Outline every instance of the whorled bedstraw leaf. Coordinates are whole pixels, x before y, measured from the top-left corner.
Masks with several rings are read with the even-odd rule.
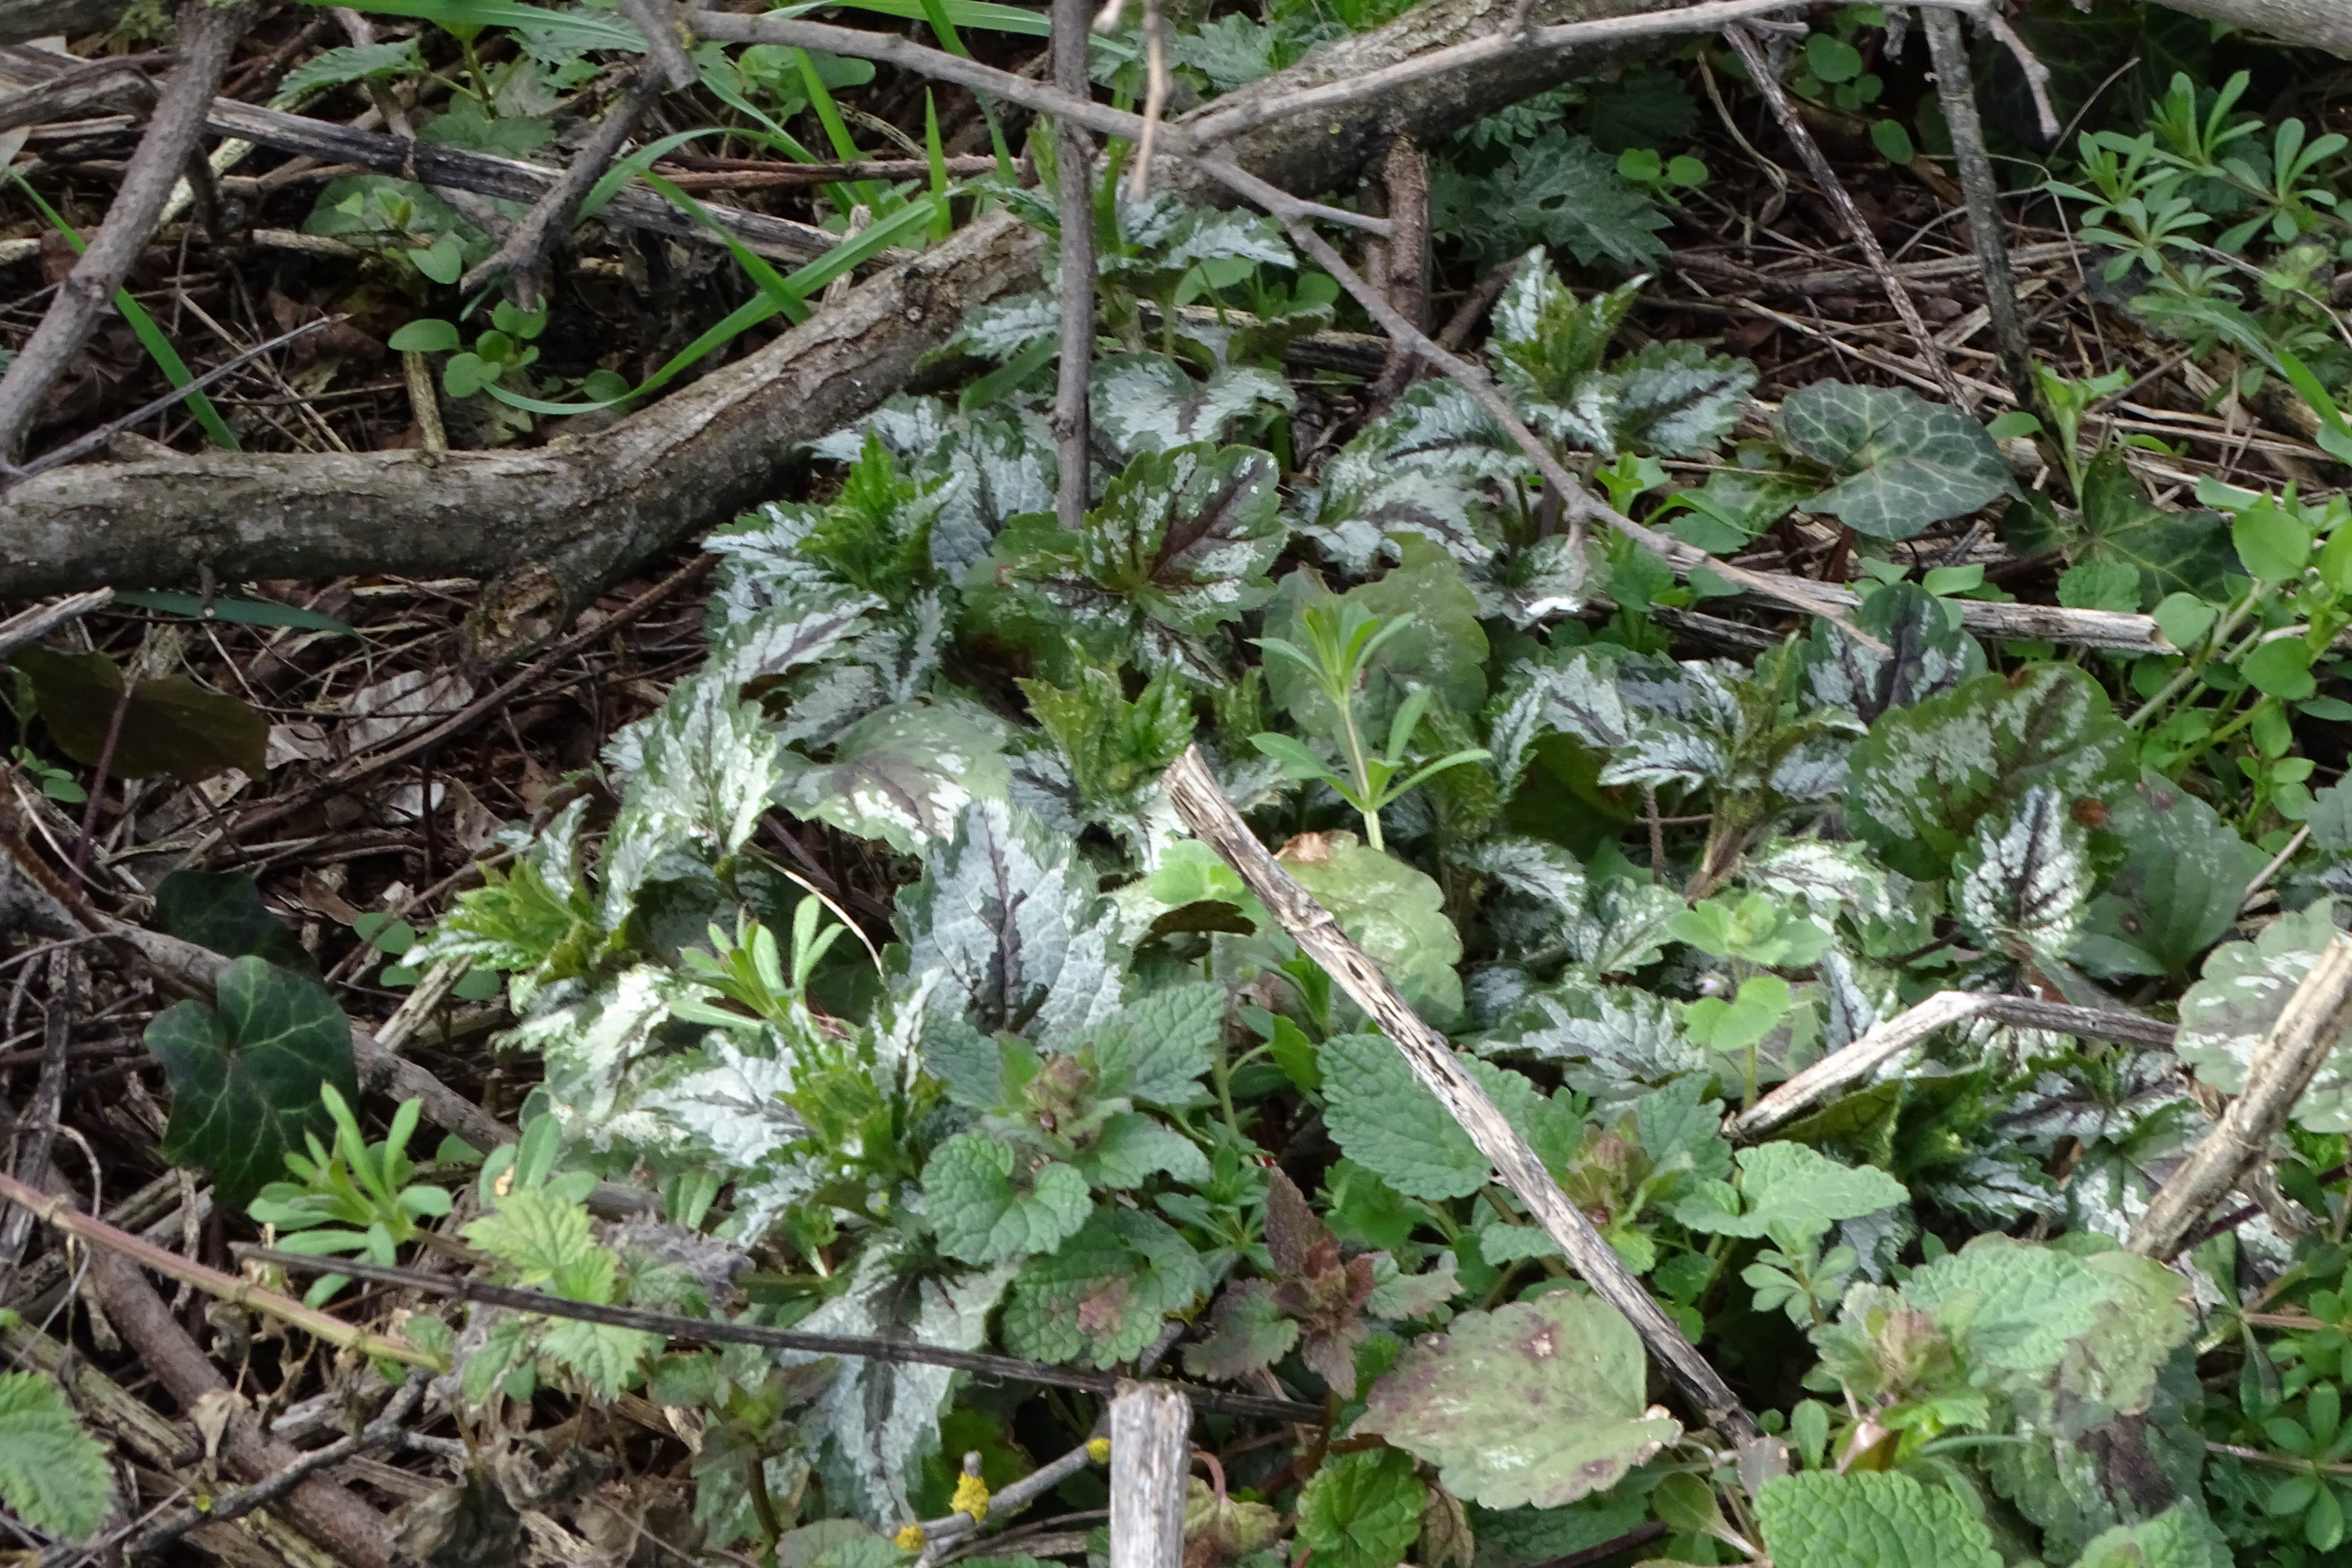
[[[1851,825],[1896,869],[1919,879],[1940,879],[1984,818],[2011,811],[2038,785],[2053,793],[2073,812],[2081,802],[2103,803],[2127,783],[2136,738],[2111,712],[2106,694],[2088,675],[2069,665],[2030,665],[2014,676],[1988,672],[1935,698],[1884,713],[1851,751],[1845,800]]]
[[[2011,812],[1980,819],[1975,843],[1960,852],[1954,863],[1953,910],[1962,924],[1979,942],[2023,949],[2018,956],[2063,954],[2081,929],[2091,883],[2085,836],[2053,791],[2036,785]]]
[[[1675,1218],[1692,1230],[1753,1238],[1773,1236],[1820,1237],[1837,1222],[1860,1217],[1909,1200],[1904,1184],[1874,1166],[1847,1166],[1800,1142],[1777,1142],[1740,1150],[1736,1157],[1741,1177],[1736,1195],[1727,1184],[1710,1183],[1675,1207]]]
[[[1317,1053],[1327,1095],[1326,1125],[1345,1154],[1408,1196],[1436,1200],[1468,1196],[1491,1179],[1491,1166],[1459,1124],[1416,1078],[1392,1043],[1377,1034],[1350,1034],[1327,1038]],[[1524,1076],[1475,1058],[1463,1058],[1462,1064],[1480,1082],[1508,1120],[1526,1132],[1537,1115],[1540,1097]]]
[[[1097,1212],[1052,1256],[1033,1258],[1015,1279],[1003,1316],[1006,1347],[1014,1354],[1060,1363],[1083,1363],[1104,1370],[1140,1354],[1171,1313],[1186,1313],[1212,1283],[1199,1256],[1176,1230],[1163,1221],[1136,1209],[1110,1208]]]
[[[335,1134],[321,1100],[320,1089],[331,1084],[351,1102],[360,1097],[351,1047],[351,1025],[331,994],[314,979],[249,956],[232,960],[215,981],[215,1006],[184,999],[148,1024],[143,1041],[164,1067],[173,1101],[162,1151],[173,1163],[211,1171],[221,1202],[240,1206],[268,1183],[285,1175],[284,1154],[302,1148],[309,1133],[329,1140]]]
[[[1425,536],[1408,532],[1394,541],[1399,563],[1375,580],[1334,595],[1317,574],[1303,567],[1284,577],[1265,614],[1265,635],[1306,647],[1305,616],[1309,608],[1338,616],[1352,605],[1385,622],[1412,617],[1371,653],[1354,701],[1355,720],[1366,733],[1384,735],[1388,724],[1414,689],[1426,689],[1446,708],[1464,718],[1477,713],[1486,700],[1489,642],[1479,622],[1480,605],[1456,562]],[[1330,733],[1339,729],[1339,716],[1315,679],[1292,660],[1273,658],[1264,665],[1269,696],[1304,732]]]
[[[1395,1568],[1418,1539],[1429,1493],[1404,1455],[1391,1449],[1373,1449],[1328,1458],[1303,1489],[1298,1503],[1297,1540],[1315,1552],[1315,1560],[1335,1568]]]
[[[1016,1165],[1027,1163],[1013,1145],[972,1131],[951,1138],[933,1152],[923,1172],[924,1213],[937,1235],[941,1252],[964,1262],[986,1265],[1053,1251],[1085,1223],[1091,1205],[1087,1179],[1071,1166],[1056,1162],[1037,1163],[1015,1178]]]
[[[1195,443],[1215,443],[1223,440],[1234,422],[1262,410],[1295,408],[1297,396],[1282,375],[1258,367],[1221,365],[1204,379],[1197,379],[1169,355],[1152,353],[1127,353],[1097,360],[1090,382],[1090,427],[1123,458]]]
[[[2300,912],[2285,915],[2265,928],[2254,942],[2229,942],[2207,956],[2200,978],[2181,998],[2175,1053],[2205,1083],[2226,1094],[2240,1093],[2255,1051],[2326,945],[2338,935],[2333,901],[2323,899]],[[2340,1043],[2330,1054],[2294,1108],[2294,1120],[2307,1130],[2321,1132],[2352,1131],[2352,1043]]]
[[[2206,803],[2157,774],[2149,774],[2134,792],[2119,798],[2108,826],[2126,845],[2126,863],[2089,910],[2087,928],[2073,947],[2073,956],[2095,973],[2185,976],[2196,960],[2234,925],[2248,884],[2263,858]]]
[[[1423,1336],[1374,1385],[1355,1433],[1372,1433],[1439,1468],[1441,1484],[1453,1495],[1490,1509],[1559,1507],[1614,1487],[1629,1470],[1681,1435],[1677,1422],[1646,1404],[1644,1355],[1640,1339],[1620,1312],[1596,1297],[1560,1289],[1527,1302],[1459,1314],[1444,1335]]]
[[[1351,832],[1303,835],[1285,847],[1278,858],[1300,885],[1337,919],[1342,931],[1369,953],[1411,1004],[1442,1028],[1460,1015],[1464,998],[1456,966],[1463,952],[1460,936],[1445,911],[1443,889],[1426,874],[1385,852],[1360,843]]]
[[[856,837],[879,839],[902,853],[914,853],[950,836],[973,801],[1005,797],[1011,771],[1003,754],[1003,731],[992,716],[972,705],[950,707],[918,700],[887,706],[849,725],[834,739],[831,760],[818,763],[790,751],[779,755],[775,799],[799,816],[826,821]]]
[[[967,808],[950,843],[932,855],[922,880],[899,894],[898,920],[915,975],[941,967],[949,978],[943,992],[983,1030],[1024,1032],[1047,1047],[1073,1046],[1119,1005],[1124,952],[1116,938],[1117,912],[1094,891],[1095,877],[1066,838],[1047,833],[1003,801],[978,801]]]
[[[1927,402],[1910,391],[1826,380],[1801,388],[1784,399],[1775,426],[1789,449],[1829,470],[1832,487],[1803,504],[1808,510],[1835,516],[1860,533],[1881,539],[1908,540],[1936,521],[1976,511],[2014,487],[2000,449],[1979,423],[1961,412]]]
[[[0,1373],[0,1500],[29,1525],[70,1542],[91,1534],[106,1517],[113,1479],[107,1451],[84,1432],[70,1404],[58,1385],[35,1372]]]
[[[1776,1568],[1999,1568],[2002,1561],[1983,1521],[1958,1496],[1944,1486],[1927,1486],[1903,1473],[1817,1469],[1769,1480],[1759,1494],[1757,1508],[1764,1544]]]

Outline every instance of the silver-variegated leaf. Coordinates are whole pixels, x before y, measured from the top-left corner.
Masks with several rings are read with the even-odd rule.
[[[2053,791],[2035,786],[2011,813],[1986,818],[1979,826],[1975,844],[1956,859],[1953,907],[1964,928],[1984,943],[2022,951],[2020,954],[2062,954],[2079,932],[2092,889],[2085,836],[2071,818],[2063,800]]]
[[[951,835],[967,806],[977,799],[1003,798],[1009,780],[1003,723],[975,705],[910,701],[885,707],[848,726],[835,738],[832,759],[819,763],[790,752],[781,757],[775,799],[799,816],[822,819],[858,837],[880,839],[903,853],[915,853]]]
[[[1194,443],[1221,441],[1234,424],[1263,410],[1295,408],[1296,395],[1284,377],[1260,367],[1221,365],[1204,379],[1195,377],[1167,355],[1128,353],[1097,360],[1089,384],[1093,432],[1124,458]]]

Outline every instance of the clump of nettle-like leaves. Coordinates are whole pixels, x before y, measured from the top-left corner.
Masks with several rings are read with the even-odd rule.
[[[2171,560],[2147,596],[2208,594],[2237,620],[2150,663],[1980,646],[1961,626],[1977,572],[1906,573],[1891,546],[2013,490],[1999,446],[1973,419],[1898,391],[1822,383],[1754,417],[1748,364],[1673,342],[1612,353],[1633,287],[1580,298],[1531,256],[1497,307],[1487,358],[1530,426],[1654,525],[1729,551],[1799,507],[1851,527],[1865,564],[1860,608],[1744,661],[1673,658],[1647,610],[1726,586],[1549,527],[1532,465],[1456,387],[1424,383],[1293,483],[1282,342],[1329,321],[1330,298],[1265,222],[1154,200],[1102,206],[1106,342],[1094,374],[1097,460],[1082,529],[1056,524],[1047,364],[1057,312],[1043,294],[977,312],[956,346],[1004,364],[959,400],[900,398],[815,449],[844,468],[830,500],[767,506],[719,535],[708,661],[604,755],[617,812],[566,807],[404,958],[503,972],[516,1024],[503,1044],[545,1070],[525,1144],[490,1159],[462,1234],[505,1278],[562,1294],[1113,1369],[1182,1326],[1169,1363],[1195,1378],[1326,1402],[1328,1447],[1211,1423],[1188,1516],[1188,1563],[1358,1568],[1535,1563],[1663,1521],[1656,1559],[1813,1565],[2316,1563],[2342,1539],[2343,1205],[2317,1179],[2352,1126],[2352,1059],[2332,1063],[2299,1110],[2274,1205],[2168,1270],[2117,1244],[2210,1113],[2189,1080],[2226,1092],[2335,924],[2327,897],[2352,813],[2280,767],[2313,685],[2241,707],[2256,766],[2188,725],[2249,616],[2331,615],[2336,507],[2231,493],[2238,562]],[[467,1405],[633,1392],[698,1415],[693,1548],[799,1539],[818,1565],[869,1568],[921,1550],[919,1521],[1050,1457],[1012,1394],[927,1364],[668,1347],[651,1333],[475,1311],[457,1332]],[[1158,775],[1192,743],[1288,868],[1433,1025],[1622,1259],[1779,1436],[1744,1451],[1653,1403],[1643,1351],[1387,1043],[1165,804]],[[1994,1026],[1956,1028],[1754,1147],[1726,1142],[1725,1114],[1928,993],[1951,987],[2173,1008],[2183,1026],[2171,1052]],[[389,1257],[445,1205],[349,1127],[263,1201],[296,1240]],[[2283,918],[2238,941],[2239,903],[2295,808],[2315,830]],[[600,1233],[581,1204],[595,1174],[657,1186],[667,1216]],[[1214,325],[1174,308],[1205,288],[1250,314]],[[1713,458],[1703,486],[1674,489],[1664,458]],[[2076,515],[2038,496],[2022,515],[2063,531]],[[2186,526],[2134,491],[2137,526]],[[1054,1405],[1070,1447],[1092,1415]],[[813,823],[844,853],[800,854]]]

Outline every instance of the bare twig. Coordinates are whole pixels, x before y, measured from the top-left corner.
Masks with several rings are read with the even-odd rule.
[[[49,991],[39,1074],[29,1103],[18,1119],[18,1127],[30,1134],[16,1154],[16,1178],[36,1190],[47,1180],[62,1101],[71,1019],[76,1006],[73,954],[62,948],[52,952],[48,963]],[[6,1300],[31,1231],[34,1217],[29,1210],[13,1207],[0,1223],[0,1300]]]
[[[1075,113],[1064,111],[1057,120],[1055,152],[1059,219],[1060,350],[1056,395],[1051,421],[1058,453],[1057,514],[1065,529],[1080,529],[1090,497],[1090,372],[1094,341],[1095,278],[1092,144]],[[1087,0],[1053,0],[1053,69],[1055,89],[1074,100],[1089,100]]]
[[[1969,410],[1976,405],[1958,379],[1905,284],[1894,271],[1884,249],[1791,102],[1783,86],[1748,29],[1736,23],[1724,28],[1724,35],[1740,57],[1752,79],[1812,178],[1836,213],[1919,349],[1923,360],[1953,406]]]
[[[142,249],[205,125],[205,112],[235,47],[252,16],[252,6],[188,0],[180,13],[178,65],[158,99],[150,125],[129,162],[106,218],[34,332],[0,378],[0,458],[16,452],[54,382],[80,351]]]
[[[0,99],[0,134],[21,128],[73,119],[87,106],[101,103],[122,93],[125,88],[149,89],[149,73],[173,60],[173,55],[150,53],[94,61],[69,68],[43,85]]]
[[[509,277],[523,309],[537,310],[543,300],[547,254],[568,229],[580,205],[619,153],[637,121],[662,88],[662,68],[657,49],[632,79],[621,101],[610,110],[558,181],[544,193],[522,219],[514,224],[495,252],[466,273],[459,286],[469,293],[502,274]],[[667,4],[667,0],[645,0],[646,5]],[[676,48],[675,32],[667,36]]]
[[[2179,1170],[2159,1188],[2126,1238],[2127,1250],[2163,1261],[2176,1254],[2200,1215],[2242,1179],[2250,1166],[2268,1156],[2271,1144],[2303,1093],[2352,1024],[2352,939],[2339,935],[2322,952],[2251,1058],[2242,1091]]]
[[[1922,16],[1946,123],[1953,140],[1958,168],[1967,205],[1970,242],[1980,266],[1988,309],[2004,375],[2021,409],[2033,409],[2038,402],[2032,363],[1998,201],[1999,189],[1978,110],[1968,51],[1958,20],[1948,11],[1927,10]]]
[[[1155,155],[1170,83],[1170,73],[1167,61],[1166,30],[1160,0],[1144,0],[1142,26],[1147,54],[1147,82],[1142,134],[1139,142],[1129,188],[1132,198],[1139,201],[1149,193],[1150,167]],[[1057,77],[1056,86],[1066,92],[1072,89]]]
[[[37,605],[0,623],[0,657],[24,643],[34,641],[111,601],[112,590],[101,588],[60,598],[45,605]]]
[[[1435,338],[1438,347],[1458,353],[1517,273],[1517,258],[1496,265],[1481,277],[1451,315]],[[1374,416],[1386,410],[1424,367],[1417,355],[1391,353],[1367,395],[1367,407]]]
[[[1384,244],[1386,292],[1401,316],[1417,328],[1427,328],[1430,271],[1429,175],[1427,156],[1410,138],[1400,136],[1392,140],[1382,163],[1382,182],[1394,233]],[[1402,344],[1391,344],[1390,358],[1375,385],[1375,400],[1385,405],[1377,394],[1392,381],[1400,391],[1414,357]]]
[[[804,1333],[761,1325],[597,1305],[457,1276],[432,1274],[342,1258],[320,1258],[238,1244],[234,1249],[239,1257],[303,1273],[333,1274],[416,1289],[426,1294],[539,1314],[636,1330],[689,1342],[749,1344],[811,1354],[940,1365],[982,1374],[1112,1395],[1120,1381],[1114,1375],[893,1339]],[[1229,1393],[1190,1384],[1171,1384],[1202,1410],[1290,1421],[1319,1421],[1321,1408],[1294,1401]]]
[[[2041,132],[2045,143],[2054,143],[2062,136],[2062,128],[2050,96],[2051,73],[2046,65],[2036,57],[1996,6],[1974,14],[1979,26],[1990,32],[2011,53],[2028,84],[2029,92],[2037,112]]]
[[[236,1520],[295,1490],[304,1480],[369,1450],[396,1442],[430,1385],[430,1375],[421,1371],[410,1374],[380,1415],[359,1431],[320,1448],[307,1452],[264,1480],[219,1495],[206,1508],[184,1510],[143,1531],[126,1546],[125,1554],[132,1562],[159,1552],[200,1526]]]
[[[1164,1384],[1122,1382],[1109,1408],[1110,1509],[1108,1552],[1110,1568],[1180,1568],[1183,1554],[1184,1510],[1192,1411],[1176,1391]]]
[[[1581,1211],[1567,1198],[1538,1156],[1460,1064],[1444,1038],[1416,1014],[1373,962],[1258,841],[1235,812],[1194,746],[1169,768],[1162,784],[1180,817],[1233,868],[1294,940],[1379,1026],[1555,1242],[1579,1275],[1628,1320],[1666,1376],[1706,1421],[1736,1444],[1755,1439],[1760,1432],[1737,1395],[1662,1310]]]
[[[696,86],[699,75],[686,53],[679,34],[673,0],[616,0],[623,14],[646,37],[650,56],[658,68],[662,78],[670,89],[682,91]]]
[[[2011,1026],[2084,1037],[2168,1047],[2176,1033],[2169,1025],[2121,1011],[2074,1006],[2019,996],[1947,991],[1939,992],[1894,1017],[1875,1025],[1860,1037],[1793,1076],[1727,1121],[1724,1133],[1734,1142],[1753,1142],[1781,1128],[1864,1079],[1906,1051],[1949,1026],[1983,1016]]]

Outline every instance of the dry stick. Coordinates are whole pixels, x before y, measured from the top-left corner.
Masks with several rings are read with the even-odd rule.
[[[299,1460],[283,1468],[263,1481],[218,1495],[207,1507],[185,1509],[141,1532],[124,1550],[131,1562],[161,1552],[202,1525],[230,1521],[287,1495],[310,1477],[367,1451],[390,1445],[403,1435],[405,1423],[424,1398],[432,1379],[420,1371],[410,1375],[378,1416],[358,1431],[322,1447],[304,1453]]]
[[[1093,218],[1093,153],[1089,137],[1075,117],[1064,112],[1057,120],[1055,150],[1059,223],[1060,349],[1055,399],[1051,422],[1058,459],[1057,516],[1066,530],[1080,530],[1090,497],[1090,435],[1089,379],[1093,346],[1096,265]],[[1090,92],[1087,61],[1090,31],[1087,0],[1052,0],[1053,72],[1055,88],[1074,100],[1085,100]]]
[[[1394,233],[1386,245],[1386,290],[1398,313],[1416,328],[1427,328],[1430,279],[1429,177],[1427,155],[1408,137],[1400,136],[1392,139],[1382,164],[1382,182]],[[1414,356],[1401,344],[1393,343],[1374,392],[1393,381],[1400,391]]]
[[[1110,1568],[1180,1568],[1182,1560],[1191,1408],[1175,1390],[1164,1384],[1121,1382],[1109,1407],[1110,1493],[1108,1554]]]
[[[126,88],[146,88],[150,82],[148,73],[173,58],[166,54],[144,54],[115,59],[100,60],[72,68],[43,85],[0,99],[0,132],[74,119],[85,108],[121,95]]]
[[[1290,935],[1376,1023],[1564,1253],[1572,1268],[1628,1320],[1669,1379],[1696,1410],[1735,1445],[1756,1439],[1759,1430],[1733,1391],[1686,1340],[1584,1215],[1564,1194],[1537,1155],[1459,1063],[1444,1038],[1416,1014],[1371,960],[1259,842],[1236,813],[1194,746],[1164,774],[1163,786],[1178,814],[1197,837],[1215,849]]]
[[[509,277],[521,307],[535,311],[543,300],[547,252],[567,232],[578,207],[620,151],[635,124],[661,89],[663,76],[657,52],[638,68],[621,102],[611,109],[558,180],[509,230],[494,253],[467,272],[460,281],[461,291],[472,292],[504,273]]]
[[[650,56],[670,89],[686,91],[697,84],[699,75],[684,50],[671,0],[617,0],[619,10],[646,37]]]
[[[61,598],[46,605],[35,605],[0,623],[0,657],[24,643],[34,641],[111,601],[112,590],[101,588]]]
[[[795,187],[867,180],[897,181],[928,179],[932,171],[929,159],[901,158],[805,163],[740,160],[700,160],[655,167],[671,183],[687,191]],[[945,172],[952,178],[972,178],[995,173],[998,164],[991,154],[950,155],[944,159]]]
[[[187,0],[179,16],[180,63],[159,96],[148,128],[130,160],[106,217],[32,335],[0,378],[0,459],[14,452],[47,397],[49,388],[86,344],[146,242],[205,127],[205,115],[226,64],[253,12],[245,5],[215,5],[209,0]]]
[[[241,1258],[303,1273],[333,1274],[417,1289],[427,1294],[538,1314],[632,1329],[690,1342],[747,1344],[813,1354],[939,1365],[978,1373],[1113,1395],[1121,1381],[1111,1374],[891,1339],[806,1333],[751,1324],[598,1305],[469,1279],[337,1258],[321,1258],[239,1244],[232,1248]],[[1259,1416],[1278,1421],[1320,1421],[1322,1408],[1296,1401],[1230,1393],[1189,1384],[1171,1384],[1202,1410]]]
[[[2021,409],[2032,410],[2039,404],[2032,363],[1998,200],[1999,191],[1978,108],[1969,58],[1958,20],[1948,11],[1927,10],[1922,18],[1946,122],[1952,137],[1965,201],[1972,247],[1980,266],[1990,320],[2004,375]]]
[[[374,1334],[285,1296],[206,1267],[77,1210],[63,1198],[52,1196],[8,1175],[0,1174],[0,1198],[9,1199],[70,1237],[116,1253],[159,1274],[193,1286],[215,1297],[285,1321],[336,1346],[435,1371],[444,1370],[442,1359],[404,1341]]]
[[[1814,182],[1831,204],[1917,345],[1923,359],[1953,407],[1970,410],[1976,405],[1962,386],[1905,284],[1895,273],[1886,254],[1800,116],[1749,30],[1737,23],[1723,29]]]
[[[1140,201],[1149,194],[1150,166],[1156,152],[1169,86],[1165,26],[1160,0],[1144,0],[1142,27],[1147,46],[1147,85],[1142,133],[1137,145],[1136,159],[1129,187],[1130,198]],[[1074,84],[1061,79],[1057,63],[1055,87],[1066,92],[1074,92]]]
[[[2352,1024],[2352,937],[2337,936],[2324,950],[2256,1050],[2247,1068],[2243,1089],[2188,1159],[2156,1194],[2126,1239],[2128,1251],[2168,1262],[2202,1215],[2240,1180],[2251,1165],[2268,1156],[2269,1147],[2295,1104]]]
[[[1781,1128],[1878,1070],[1881,1067],[1948,1026],[1983,1016],[2014,1026],[2043,1029],[2074,1036],[2168,1047],[2176,1035],[2172,1026],[2135,1014],[2049,1003],[2021,996],[1941,991],[1894,1017],[1876,1024],[1861,1036],[1776,1087],[1748,1108],[1727,1119],[1724,1134],[1734,1142],[1752,1142]]]
[[[30,1124],[31,1137],[16,1160],[17,1178],[36,1190],[47,1180],[61,1109],[71,1019],[75,1005],[72,956],[61,949],[52,952],[48,964],[50,989],[40,1068],[31,1100],[18,1125]],[[14,1208],[0,1222],[0,1300],[6,1300],[32,1228],[33,1216],[28,1210]]]

